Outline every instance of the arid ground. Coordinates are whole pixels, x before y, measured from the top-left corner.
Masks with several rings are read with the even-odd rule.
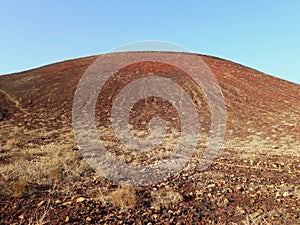
[[[101,55],[66,61],[15,74],[0,76],[0,224],[246,224],[300,224],[300,86],[268,75],[233,62],[209,56],[199,55],[214,73],[223,93],[226,105],[226,132],[224,142],[216,158],[205,171],[199,171],[198,166],[201,160],[201,154],[195,154],[185,168],[156,184],[144,186],[125,186],[109,180],[95,172],[85,160],[75,140],[72,125],[72,113],[73,99],[78,82],[88,67],[99,57],[105,59],[105,55]],[[141,76],[155,75],[175,79],[179,85],[184,86],[196,105],[202,127],[202,137],[208,136],[211,121],[209,107],[203,92],[184,72],[173,66],[157,62],[139,62],[123,68],[112,77],[99,98],[96,107],[97,128],[100,137],[110,153],[122,162],[130,164],[150,164],[166,158],[171,154],[174,140],[180,135],[180,121],[173,107],[161,99],[153,97],[137,103],[131,114],[130,120],[133,131],[142,136],[147,134],[147,124],[153,116],[157,115],[166,121],[169,126],[167,133],[168,140],[159,148],[145,154],[123,149],[111,130],[109,116],[113,97],[131,80]],[[207,144],[204,137],[198,148],[198,153],[203,152]]]

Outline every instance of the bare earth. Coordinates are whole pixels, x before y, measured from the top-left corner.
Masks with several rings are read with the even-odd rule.
[[[210,125],[210,111],[203,91],[195,87],[188,75],[172,66],[157,62],[140,62],[121,69],[109,82],[99,97],[96,108],[97,126],[99,136],[111,154],[121,161],[133,165],[154,163],[169,156],[172,151],[173,142],[180,133],[180,122],[175,110],[167,102],[155,97],[138,102],[132,111],[130,119],[133,131],[142,136],[147,134],[147,123],[156,114],[166,121],[170,128],[167,134],[168,139],[163,146],[145,154],[140,154],[123,148],[112,132],[109,119],[112,100],[127,83],[141,76],[156,75],[170,78],[185,88],[196,104],[202,129],[201,140],[198,149],[199,154],[195,154],[185,168],[159,183],[142,187],[123,186],[97,174],[84,159],[75,141],[72,126],[72,107],[74,94],[78,83],[85,70],[94,62],[97,56],[70,60],[15,74],[0,77],[0,224],[247,224],[300,224],[300,86],[223,59],[207,56],[199,55],[215,74],[224,95],[227,112],[227,124],[225,141],[217,157],[206,171],[199,171],[198,167],[201,160],[201,153],[205,148]]]

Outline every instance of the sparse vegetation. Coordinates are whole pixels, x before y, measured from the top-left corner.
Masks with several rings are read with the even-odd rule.
[[[28,196],[27,190],[28,186],[27,188],[28,183],[27,182],[24,178],[21,178],[17,180],[18,181],[13,182],[12,186],[13,194],[12,196],[16,198],[25,197],[26,197],[27,194]]]
[[[152,191],[151,193],[152,199],[152,203],[151,205],[155,207],[158,206],[170,207],[172,205],[180,203],[182,200],[183,202],[183,197],[179,192],[175,191],[171,188],[161,188],[163,189]]]
[[[138,198],[136,194],[136,190],[134,187],[126,186],[125,187],[121,187],[117,189],[109,194],[108,198],[116,207],[121,208],[133,208],[137,206],[138,202]]]

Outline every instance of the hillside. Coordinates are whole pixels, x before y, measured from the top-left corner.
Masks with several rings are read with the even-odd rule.
[[[123,187],[119,184],[97,175],[93,169],[87,164],[75,141],[72,126],[72,111],[74,95],[79,81],[90,65],[97,60],[106,60],[107,55],[98,55],[84,58],[69,60],[14,74],[0,76],[0,184],[4,187],[0,191],[0,221],[7,223],[25,223],[42,220],[51,224],[63,222],[67,223],[130,224],[197,224],[295,224],[299,224],[300,218],[300,85],[285,81],[233,62],[210,56],[198,55],[208,66],[215,75],[223,94],[226,107],[226,130],[224,143],[216,158],[206,171],[197,171],[197,166],[200,160],[198,154],[192,157],[193,163],[160,183],[141,187]],[[210,109],[204,92],[195,86],[192,80],[181,70],[171,65],[149,61],[132,64],[121,69],[105,87],[96,104],[96,122],[99,135],[110,151],[118,160],[130,164],[144,163],[149,164],[169,156],[172,149],[156,149],[155,153],[135,154],[124,149],[111,130],[109,117],[112,105],[111,99],[115,98],[122,88],[131,81],[150,74],[175,79],[180,86],[185,87],[196,105],[204,137],[209,134],[210,124]],[[133,109],[129,119],[136,132],[147,131],[147,124],[153,116],[158,115],[165,120],[172,129],[166,131],[169,136],[174,130],[180,133],[181,126],[176,110],[162,99],[153,97],[137,103]],[[206,140],[200,143],[200,153],[206,145]],[[169,138],[165,145],[171,145]]]

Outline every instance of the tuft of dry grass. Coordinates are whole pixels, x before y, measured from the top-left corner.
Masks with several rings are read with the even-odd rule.
[[[59,167],[60,168],[53,169],[50,174],[50,178],[53,180],[54,184],[58,184],[62,182],[64,178],[64,172],[63,168]]]
[[[180,193],[176,191],[171,188],[164,188],[156,191],[152,191],[151,193],[152,201],[151,205],[155,207],[158,206],[168,206],[179,203],[179,202],[183,201],[183,197]]]
[[[109,201],[111,201],[116,207],[121,208],[132,208],[136,207],[138,202],[138,198],[136,192],[136,188],[129,186],[124,186],[126,187],[121,187],[110,193],[108,197]]]
[[[21,178],[17,180],[18,181],[13,182],[12,187],[13,194],[12,195],[13,197],[18,198],[24,197],[28,194],[27,191],[27,187],[28,183],[25,179]]]

